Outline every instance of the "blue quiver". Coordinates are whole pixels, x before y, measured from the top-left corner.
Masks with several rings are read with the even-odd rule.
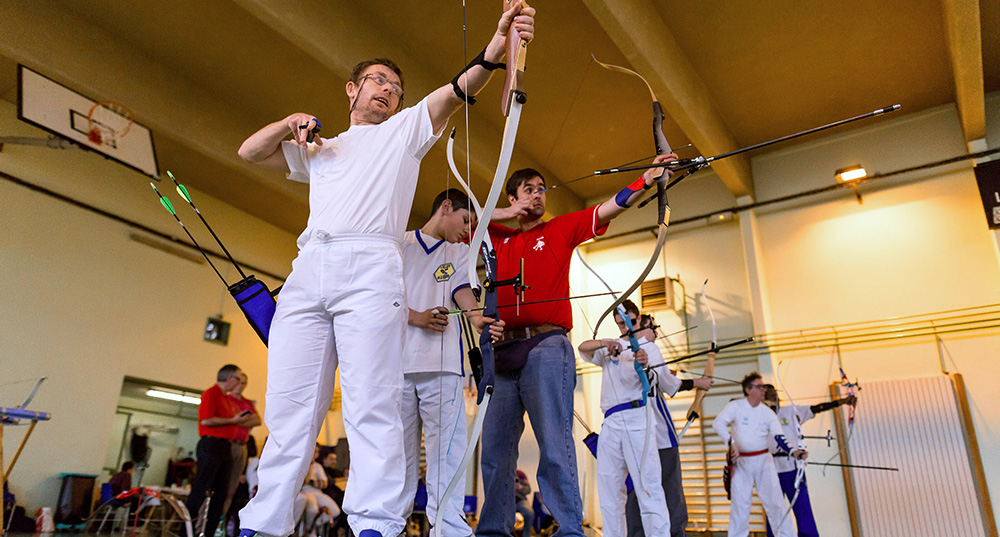
[[[596,459],[597,455],[597,447],[599,439],[599,435],[591,431],[583,440],[583,442]],[[627,492],[631,492],[633,490],[634,486],[630,475],[627,474],[625,483]]]
[[[230,286],[229,290],[248,321],[263,342],[267,346],[270,327],[276,308],[276,301],[264,283],[256,279],[252,274],[244,279]]]

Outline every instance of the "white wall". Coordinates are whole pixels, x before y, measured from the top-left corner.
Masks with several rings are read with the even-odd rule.
[[[0,179],[0,296],[5,297],[0,307],[0,405],[13,406],[22,402],[31,384],[11,382],[48,377],[30,408],[52,413],[52,420],[38,425],[11,476],[11,488],[28,511],[56,504],[60,472],[100,474],[124,377],[128,375],[176,385],[208,388],[220,366],[232,362],[247,370],[250,380],[247,397],[263,401],[266,351],[211,269],[129,240],[131,227]],[[180,237],[183,231],[159,205],[145,176],[89,152],[6,145],[0,153],[0,171]],[[195,201],[237,258],[278,274],[287,274],[295,251],[295,237],[194,190]],[[233,325],[229,345],[225,347],[200,341],[206,318],[222,312]],[[15,106],[0,100],[0,132],[13,136],[45,136],[17,120]],[[202,244],[210,245],[211,238],[187,207],[176,207]],[[23,436],[26,427],[6,427],[4,441],[8,451]],[[160,189],[177,203],[180,197],[163,183]],[[236,270],[226,268],[225,277],[233,279]],[[273,288],[276,282],[264,277],[264,281]]]
[[[985,224],[971,163],[903,175],[861,187],[864,203],[859,205],[850,189],[756,209],[758,249],[764,281],[749,282],[738,220],[718,225],[692,223],[672,228],[660,263],[648,277],[679,276],[687,290],[692,339],[701,343],[710,340],[710,322],[696,296],[704,279],[709,278],[707,294],[719,324],[720,340],[753,334],[750,285],[759,285],[770,307],[765,311],[770,331],[791,331],[1000,303],[997,242]],[[811,140],[752,158],[757,202],[830,185],[836,169],[860,162],[872,173],[893,171],[967,153],[954,105],[919,113],[886,118],[856,131]],[[965,373],[980,446],[1000,443],[1000,397],[992,386],[1000,371],[995,359],[1000,347],[1000,331],[995,329],[943,336],[940,354],[946,354],[946,370]],[[932,337],[842,348],[842,357],[847,375],[865,381],[941,374],[939,347]],[[828,351],[814,350],[778,353],[762,367],[778,367],[791,396],[800,404],[814,404],[828,395],[828,385],[840,377]],[[596,244],[587,248],[587,260],[617,291],[632,281],[649,257],[654,243],[650,234]],[[808,478],[821,533],[841,536],[850,532],[841,472],[808,468]],[[701,172],[670,192],[675,219],[718,211],[737,205],[714,174]],[[648,208],[627,214],[612,224],[609,235],[654,224],[655,214]],[[985,448],[982,453],[995,511],[1000,483],[1000,452]],[[1000,144],[1000,96],[988,98],[988,139],[993,148]],[[576,294],[604,291],[593,277],[580,274],[571,279]],[[805,424],[806,435],[822,435],[833,426],[828,412]],[[600,382],[584,376],[587,409],[595,417]],[[581,306],[592,323],[610,300],[589,299]],[[813,460],[827,460],[837,449],[813,440]],[[678,314],[657,315],[666,332],[682,327]],[[576,329],[574,342],[590,337],[589,330]],[[863,390],[856,419],[864,419]],[[684,403],[671,406],[676,413],[687,409]],[[575,319],[578,325],[585,323],[577,308]],[[738,375],[740,367],[732,366],[730,376]],[[602,325],[601,334],[614,332]],[[712,415],[720,408],[706,408]]]

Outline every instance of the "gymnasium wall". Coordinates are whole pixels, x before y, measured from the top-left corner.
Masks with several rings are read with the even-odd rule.
[[[731,221],[709,226],[704,220],[672,228],[660,261],[648,277],[677,276],[686,287],[688,323],[696,347],[711,340],[711,322],[698,296],[703,280],[709,279],[707,294],[718,322],[719,339],[734,339],[755,333],[751,293],[756,285],[765,302],[763,319],[756,319],[757,331],[794,331],[1000,303],[997,240],[987,227],[970,162],[901,175],[860,187],[863,205],[850,189],[754,209],[760,281],[749,281],[741,221],[751,217],[743,211]],[[904,110],[856,131],[826,136],[753,157],[756,201],[763,201],[833,184],[836,169],[860,163],[872,173],[890,172],[967,153],[954,104],[910,115]],[[942,369],[965,374],[980,446],[1000,443],[1000,397],[992,385],[1000,370],[995,358],[1000,347],[1000,330],[992,329],[949,335],[841,347],[846,374],[862,382],[940,374]],[[758,356],[757,370],[779,369],[790,396],[799,404],[815,404],[827,395],[829,383],[839,378],[829,345],[821,349]],[[641,270],[655,245],[649,232],[585,246],[588,261],[617,290],[624,289]],[[712,172],[700,172],[670,191],[673,220],[725,210],[738,204]],[[809,468],[807,476],[821,533],[841,536],[850,532],[841,472]],[[587,299],[575,310],[574,343],[590,338],[590,326],[611,300]],[[611,224],[609,236],[655,224],[655,209],[649,207],[628,213]],[[599,374],[584,374],[581,383],[588,414],[599,427]],[[1000,483],[1000,452],[985,449],[982,454],[995,511]],[[988,95],[988,144],[1000,146],[1000,94]],[[575,295],[605,291],[596,279],[575,267],[571,281]],[[675,312],[662,312],[656,317],[665,334],[685,326],[679,303]],[[832,426],[832,413],[825,413],[804,425],[806,435],[825,435]],[[808,443],[812,460],[825,461],[837,451],[821,440]],[[716,373],[738,379],[754,366],[725,363],[716,364]],[[725,398],[707,398],[705,412],[713,416],[725,405]],[[684,353],[684,335],[671,337],[668,343]],[[685,413],[690,399],[671,405],[675,416]],[[609,338],[617,330],[606,320],[599,333]],[[862,388],[856,419],[864,419],[864,392]]]
[[[207,264],[198,264],[131,240],[128,234],[144,232],[0,178],[0,296],[5,297],[0,306],[0,406],[20,405],[35,379],[48,376],[30,408],[52,413],[52,421],[38,424],[11,476],[11,489],[30,514],[40,506],[56,506],[61,472],[99,474],[104,462],[122,382],[125,375],[204,390],[213,383],[218,369],[227,362],[240,365],[249,374],[248,398],[264,401],[266,349],[245,321],[220,280]],[[185,236],[180,228],[159,204],[145,176],[90,152],[7,144],[0,153],[0,171],[177,237]],[[192,197],[236,258],[278,275],[286,275],[296,251],[294,236],[193,190]],[[205,229],[168,183],[158,188],[169,197],[200,243],[218,249]],[[17,120],[15,105],[0,100],[0,131],[9,136],[46,136],[41,132]],[[228,347],[201,341],[206,319],[221,312],[233,324]],[[11,451],[27,427],[5,427],[5,448]],[[235,270],[214,259],[228,280],[239,279]],[[253,430],[259,441],[266,434],[263,428]],[[280,282],[262,277],[272,289]],[[171,163],[161,162],[161,174]]]

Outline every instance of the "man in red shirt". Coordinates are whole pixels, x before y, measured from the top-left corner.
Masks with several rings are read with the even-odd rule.
[[[507,537],[513,528],[515,507],[514,480],[518,451],[518,443],[524,427],[523,414],[527,412],[541,451],[537,476],[538,487],[545,504],[559,525],[557,536],[582,536],[582,509],[573,436],[573,393],[576,381],[574,348],[565,334],[573,327],[571,305],[567,299],[556,302],[499,308],[500,317],[506,324],[503,341],[495,345],[497,372],[492,400],[485,417],[482,440],[482,466],[485,500],[476,533],[480,537]],[[605,232],[610,221],[638,200],[664,171],[660,168],[648,170],[637,180],[610,199],[596,206],[542,221],[546,203],[544,178],[534,169],[520,169],[511,175],[505,187],[511,207],[495,210],[493,220],[517,219],[519,230],[491,223],[488,229],[497,254],[497,280],[514,278],[520,270],[522,260],[528,274],[525,302],[569,298],[569,270],[571,255],[577,245]],[[516,304],[512,287],[499,287],[497,297],[499,306]],[[675,154],[657,156],[654,163],[676,160]]]
[[[238,375],[241,371],[237,365],[227,364],[218,371],[216,383],[202,394],[199,406],[199,433],[201,437],[196,449],[197,461],[196,478],[186,503],[192,518],[196,518],[208,493],[212,492],[204,528],[204,535],[213,536],[222,514],[227,499],[230,474],[232,470],[232,444],[240,427],[246,427],[255,419],[260,420],[255,414],[247,415],[238,413],[234,400],[227,394],[241,384]]]
[[[262,421],[252,401],[242,396],[249,380],[245,372],[238,371],[235,376],[240,381],[228,394],[234,407],[235,415],[244,418],[241,424],[234,425],[235,430],[231,445],[232,463],[226,501],[222,513],[228,514],[233,496],[245,471],[248,455],[247,446],[250,436],[250,430],[254,427],[261,425]],[[238,535],[238,531],[234,534]]]

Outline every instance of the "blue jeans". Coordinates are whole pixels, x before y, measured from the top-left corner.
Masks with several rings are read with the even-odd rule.
[[[819,535],[815,520],[812,512],[805,475],[803,478],[799,494],[789,516],[790,518],[794,513],[798,537],[818,537]],[[783,492],[790,502],[795,493],[795,471],[778,472],[779,481]],[[767,537],[773,537],[773,532],[768,522],[766,527]]]
[[[582,501],[579,493],[575,442],[572,434],[574,389],[576,381],[575,358],[572,345],[564,335],[546,337],[529,353],[525,366],[518,372],[507,374],[497,373],[493,397],[485,416],[482,439],[482,471],[484,486],[484,503],[476,534],[480,537],[508,537],[514,525],[515,505],[515,478],[519,441],[524,429],[524,414],[526,410],[539,445],[540,458],[536,477],[543,502],[560,526],[554,537],[582,536]]]

